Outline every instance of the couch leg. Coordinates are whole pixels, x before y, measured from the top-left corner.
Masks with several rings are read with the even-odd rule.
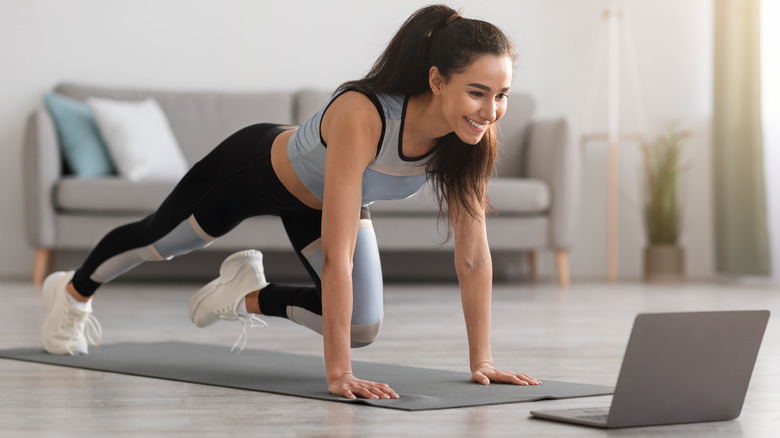
[[[33,285],[38,286],[42,285],[44,279],[50,270],[54,252],[52,249],[40,248],[35,250],[35,258],[33,274]]]
[[[560,287],[564,288],[568,288],[570,283],[569,273],[569,269],[568,252],[565,250],[556,250],[556,261],[558,273],[559,283]]]
[[[537,282],[538,276],[537,252],[537,251],[532,250],[527,252],[528,266],[529,277],[530,281]]]

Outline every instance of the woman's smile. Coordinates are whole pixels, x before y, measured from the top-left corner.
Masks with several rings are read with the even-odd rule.
[[[484,132],[488,125],[488,123],[481,124],[472,119],[468,117],[464,117],[464,118],[469,125],[477,132]]]

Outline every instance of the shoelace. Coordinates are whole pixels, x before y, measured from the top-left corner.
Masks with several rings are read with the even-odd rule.
[[[238,348],[236,355],[239,355],[246,345],[247,341],[247,330],[250,328],[264,328],[268,326],[266,322],[260,318],[255,314],[241,315],[237,315],[237,319],[242,322],[242,330],[240,336],[234,344],[230,351],[233,352]],[[239,348],[238,346],[240,342],[241,346]]]
[[[102,327],[96,317],[92,314],[87,314],[85,318],[85,336],[88,342],[92,345],[98,347],[102,344]]]
[[[69,338],[68,344],[66,346],[66,351],[71,355],[76,355],[72,348],[78,341],[79,335],[83,335],[88,343],[95,346],[100,346],[102,339],[102,327],[95,316],[93,314],[70,307],[66,312],[66,316],[60,329],[60,332]]]

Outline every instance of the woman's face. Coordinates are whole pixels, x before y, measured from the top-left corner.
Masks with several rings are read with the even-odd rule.
[[[446,78],[442,78],[435,67],[431,70],[431,85],[433,92],[441,97],[443,117],[449,128],[463,141],[468,144],[477,144],[482,138],[489,126],[497,121],[505,114],[507,106],[507,97],[511,84],[513,70],[512,59],[504,56],[484,55],[477,58],[463,71]]]

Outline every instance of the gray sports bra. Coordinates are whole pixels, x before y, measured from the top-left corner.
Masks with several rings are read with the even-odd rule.
[[[401,95],[372,94],[364,93],[369,97],[377,108],[382,119],[383,131],[379,141],[377,154],[372,162],[367,166],[362,178],[362,206],[368,205],[378,200],[404,199],[416,193],[426,182],[427,177],[425,168],[434,149],[422,157],[410,159],[403,156],[402,147],[404,120],[408,99]],[[297,176],[308,189],[321,201],[323,201],[325,165],[327,146],[321,136],[321,124],[323,116],[338,95],[335,95],[328,104],[301,125],[299,129],[292,135],[288,143],[287,155]]]

